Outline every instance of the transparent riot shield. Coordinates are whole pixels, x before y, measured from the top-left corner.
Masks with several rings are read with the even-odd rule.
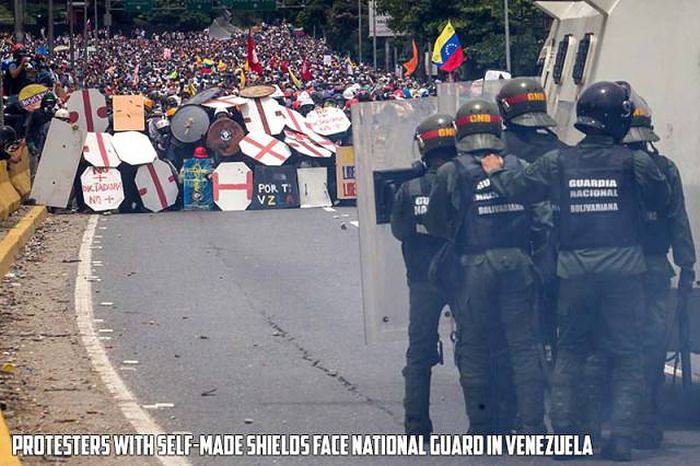
[[[437,101],[434,97],[424,99],[387,101],[357,104],[352,107],[353,142],[356,158],[357,192],[365,333],[367,343],[382,341],[406,339],[408,324],[408,291],[405,268],[400,249],[400,242],[393,237],[388,220],[389,201],[379,185],[390,176],[396,175],[395,184],[399,185],[404,175],[410,171],[411,164],[420,158],[417,148],[413,147],[413,135],[418,124],[427,117],[437,112]]]
[[[477,99],[495,100],[496,95],[499,93],[503,85],[510,81],[506,79],[485,80],[482,79],[474,81],[457,82],[449,83],[440,83],[437,88],[438,94],[438,108],[440,112],[452,115],[456,114],[459,107],[471,99]],[[537,76],[531,79],[539,79]]]

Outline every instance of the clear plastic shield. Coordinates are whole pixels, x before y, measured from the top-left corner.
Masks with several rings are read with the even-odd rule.
[[[416,126],[425,118],[437,112],[437,98],[427,98],[418,100],[388,101],[357,104],[352,107],[353,144],[356,157],[356,165],[359,225],[365,335],[367,343],[405,339],[408,326],[408,292],[405,269],[400,249],[400,242],[394,238],[386,219],[378,222],[378,212],[375,193],[375,174],[383,170],[410,168],[412,163],[420,158],[417,148],[413,148],[413,136]]]
[[[437,88],[438,94],[438,107],[440,112],[452,115],[456,114],[459,107],[471,99],[479,99],[494,100],[504,84],[510,81],[506,79],[486,80],[482,80],[447,83],[440,83]],[[538,76],[531,79],[539,80]]]

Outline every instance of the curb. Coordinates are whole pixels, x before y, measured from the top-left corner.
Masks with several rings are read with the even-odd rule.
[[[10,230],[0,242],[0,277],[4,276],[10,269],[15,259],[24,245],[36,228],[47,215],[47,209],[43,206],[35,206]]]
[[[12,455],[11,441],[9,431],[1,412],[0,413],[0,466],[20,466],[21,464],[19,458]]]

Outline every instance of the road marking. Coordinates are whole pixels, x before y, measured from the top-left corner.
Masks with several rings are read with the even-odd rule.
[[[334,208],[330,207],[322,207],[323,210],[327,212],[336,212],[336,210]]]
[[[114,303],[112,302],[100,302],[99,305],[102,306],[113,306]]]
[[[98,333],[113,333],[113,329],[105,328],[101,328],[103,329],[98,329]]]
[[[98,219],[98,215],[91,215],[83,237],[79,255],[80,260],[78,267],[74,294],[77,323],[81,336],[83,345],[88,353],[93,367],[98,374],[109,391],[115,398],[118,405],[126,419],[130,422],[136,432],[142,433],[165,434],[163,430],[139,404],[111,363],[95,329],[93,320],[94,316],[92,302],[92,290],[90,282],[85,279],[90,273],[90,267],[92,252],[91,244],[93,240]],[[187,466],[191,464],[184,458],[157,456],[156,458],[165,466]]]
[[[357,228],[359,228],[359,221],[350,221],[350,224],[356,227]]]
[[[171,403],[154,403],[156,404],[146,405],[142,405],[143,408],[148,409],[156,409],[169,408],[173,408],[175,404]]]

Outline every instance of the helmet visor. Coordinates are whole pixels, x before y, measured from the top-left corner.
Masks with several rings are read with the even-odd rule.
[[[465,136],[457,142],[456,146],[459,152],[470,152],[482,150],[488,150],[501,151],[505,149],[505,146],[502,140],[494,134],[484,133],[479,133]]]
[[[557,126],[556,121],[546,113],[540,112],[529,112],[512,118],[509,122],[516,125],[528,127],[542,128],[543,127],[553,127]]]

